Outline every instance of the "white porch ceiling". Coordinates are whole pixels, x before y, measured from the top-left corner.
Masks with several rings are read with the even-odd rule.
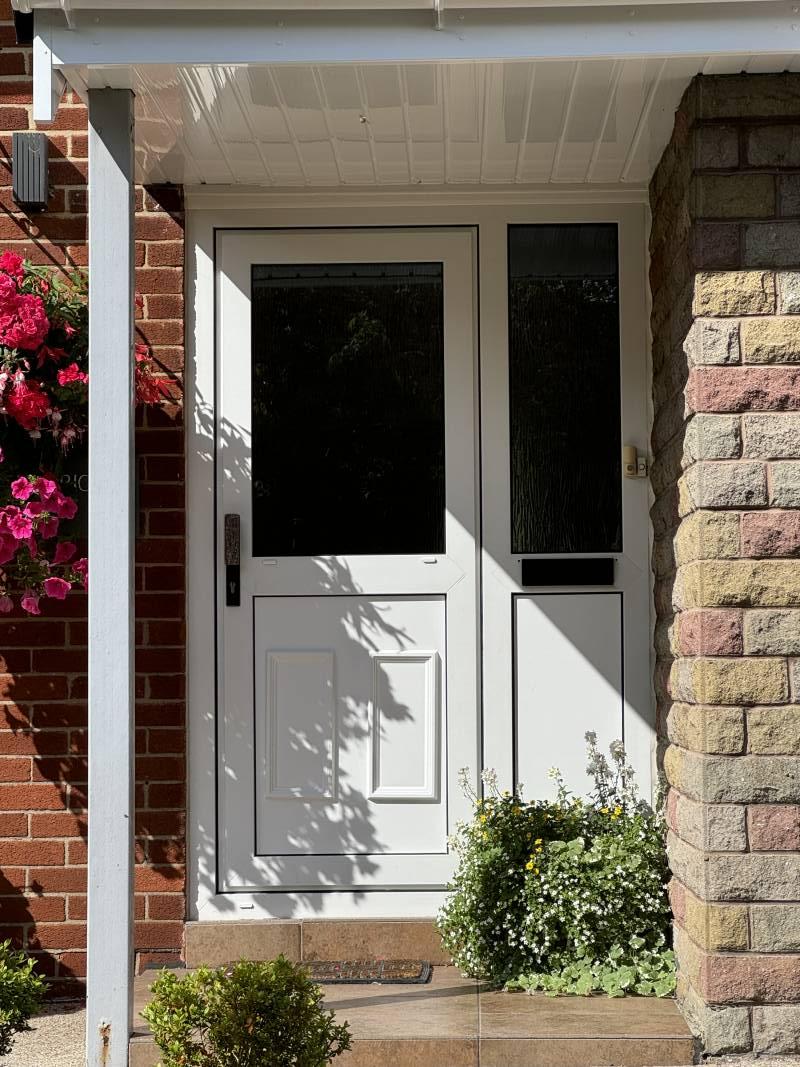
[[[284,187],[582,183],[646,184],[671,134],[676,106],[694,74],[800,70],[800,57],[795,53],[783,56],[673,57],[407,64],[135,66],[131,74],[136,93],[138,167],[141,181]]]

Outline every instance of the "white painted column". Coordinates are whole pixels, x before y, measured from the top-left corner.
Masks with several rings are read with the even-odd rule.
[[[133,941],[134,710],[134,445],[133,334],[134,282],[133,94],[127,90],[89,90],[89,546],[89,762],[87,1067],[127,1067],[132,1004]]]

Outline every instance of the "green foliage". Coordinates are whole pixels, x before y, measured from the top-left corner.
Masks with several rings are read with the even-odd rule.
[[[33,971],[34,961],[23,952],[13,950],[10,941],[0,942],[0,1056],[5,1056],[10,1052],[15,1034],[28,1028],[28,1021],[41,1005],[46,988],[44,980]]]
[[[142,1012],[162,1053],[161,1067],[323,1067],[351,1045],[347,1024],[335,1025],[332,1012],[323,1009],[321,990],[309,978],[305,971],[281,956],[270,962],[240,961],[229,968],[202,967],[182,978],[167,970],[161,972],[151,988],[152,1000]]]
[[[655,951],[648,950],[638,943],[641,939],[634,939],[627,951],[620,945],[613,946],[605,962],[580,957],[560,970],[524,975],[507,983],[508,989],[519,989],[532,993],[540,990],[551,996],[570,994],[575,995],[588,995],[593,992],[601,992],[611,997],[619,997],[631,994],[662,997],[672,995],[676,985],[674,952],[670,949]]]
[[[475,819],[459,826],[453,841],[459,860],[448,898],[437,919],[443,940],[455,963],[467,973],[495,983],[553,993],[668,995],[674,990],[674,959],[669,947],[670,910],[666,889],[668,877],[663,819],[639,798],[621,743],[611,744],[611,765],[597,750],[594,734],[587,734],[593,790],[588,799],[570,797],[557,771],[550,772],[558,786],[556,800],[525,802],[520,794],[498,793],[494,773],[484,772],[485,798],[474,796]]]

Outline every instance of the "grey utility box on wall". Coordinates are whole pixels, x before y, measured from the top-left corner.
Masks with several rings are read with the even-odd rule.
[[[15,202],[29,210],[44,210],[47,204],[49,193],[48,160],[48,140],[45,133],[37,132],[14,132],[13,137],[13,197]]]

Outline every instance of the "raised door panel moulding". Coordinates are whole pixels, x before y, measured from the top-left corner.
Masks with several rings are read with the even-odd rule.
[[[266,732],[268,776],[267,795],[272,798],[288,798],[306,801],[335,799],[336,793],[336,741],[335,658],[333,650],[268,650],[266,656]]]
[[[372,696],[369,709],[371,757],[369,763],[371,776],[369,799],[375,801],[439,801],[440,719],[439,654],[435,651],[375,651],[371,653],[373,668]]]

